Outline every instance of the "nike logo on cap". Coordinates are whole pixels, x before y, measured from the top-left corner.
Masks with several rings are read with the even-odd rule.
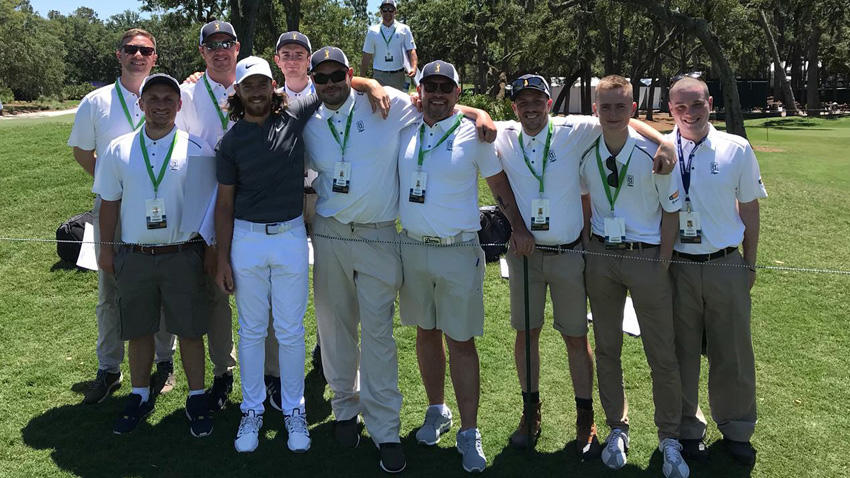
[[[249,64],[245,66],[245,69],[249,69],[256,65],[257,64]]]

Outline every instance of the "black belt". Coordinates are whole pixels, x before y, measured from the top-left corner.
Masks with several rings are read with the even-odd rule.
[[[190,243],[156,246],[145,246],[136,244],[128,245],[132,252],[148,255],[162,255],[175,253],[195,247],[199,247],[201,243],[189,242]]]
[[[581,235],[579,238],[574,241],[570,243],[557,245],[548,245],[536,244],[535,249],[540,251],[545,254],[545,253],[560,254],[567,250],[571,250],[581,243]]]
[[[311,186],[305,186],[304,189],[304,193],[309,195],[312,194],[316,194],[316,193],[315,189]]]
[[[707,262],[724,257],[738,250],[737,246],[731,246],[724,249],[719,250],[709,254],[690,254],[679,252],[673,252],[677,258],[681,258],[697,262]]]
[[[616,243],[606,244],[607,248],[619,250],[637,250],[653,248],[659,247],[659,244],[653,244],[642,242],[622,242],[620,243]],[[593,237],[597,239],[600,242],[605,243],[605,239],[603,237],[593,233]]]
[[[405,68],[401,68],[396,70],[391,71],[381,70],[376,70],[384,73],[397,73],[405,70],[403,69]]]

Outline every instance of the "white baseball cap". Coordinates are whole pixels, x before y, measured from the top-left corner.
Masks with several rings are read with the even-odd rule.
[[[236,76],[235,83],[238,84],[242,82],[245,78],[255,75],[261,75],[273,80],[272,73],[268,62],[264,59],[254,56],[249,56],[239,61],[236,66]]]

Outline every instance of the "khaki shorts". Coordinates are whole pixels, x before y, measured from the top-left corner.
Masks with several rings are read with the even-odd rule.
[[[425,245],[401,234],[401,255],[402,259],[403,281],[399,296],[401,322],[405,325],[415,325],[427,330],[438,329],[454,341],[466,341],[473,337],[483,335],[484,312],[482,287],[485,271],[485,256],[477,238],[452,246],[444,247]]]
[[[206,285],[203,270],[203,247],[199,244],[177,252],[159,255],[149,255],[132,252],[129,247],[121,247],[115,257],[115,269],[119,300],[121,340],[128,340],[155,334],[160,328],[160,310],[167,331],[180,337],[195,338],[203,336],[207,331],[211,300],[210,291]]]
[[[553,307],[553,328],[566,336],[581,337],[587,335],[587,305],[584,278],[585,263],[581,245],[577,245],[573,252],[569,251],[558,253],[535,250],[528,260],[529,292],[529,319],[530,329],[538,329],[543,326],[547,287],[548,285]],[[509,279],[511,303],[511,326],[517,330],[524,330],[525,326],[523,259],[509,250],[505,256],[509,270]]]

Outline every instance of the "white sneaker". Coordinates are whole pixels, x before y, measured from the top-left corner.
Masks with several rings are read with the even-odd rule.
[[[627,451],[629,447],[629,437],[627,432],[619,428],[614,428],[608,436],[605,447],[603,449],[601,455],[602,462],[608,467],[615,470],[623,467],[627,462]]]
[[[470,472],[483,472],[486,467],[486,458],[484,454],[481,439],[481,434],[477,428],[462,431],[458,431],[456,439],[456,447],[462,456],[462,466],[465,471]]]
[[[287,446],[292,452],[301,453],[308,451],[311,445],[311,441],[307,425],[306,418],[299,409],[294,409],[291,415],[287,415],[284,420],[288,435]]]
[[[425,445],[434,445],[438,443],[441,435],[449,431],[452,425],[452,415],[450,410],[444,405],[431,405],[426,411],[424,422],[415,435],[418,443]]]
[[[678,440],[671,438],[665,438],[659,445],[659,449],[663,455],[663,461],[662,472],[666,478],[689,478],[689,467],[681,455],[681,451],[682,447]]]
[[[262,415],[256,415],[252,409],[244,413],[241,419],[234,445],[237,452],[252,452],[258,447],[258,438],[259,432],[262,427],[263,419]]]

